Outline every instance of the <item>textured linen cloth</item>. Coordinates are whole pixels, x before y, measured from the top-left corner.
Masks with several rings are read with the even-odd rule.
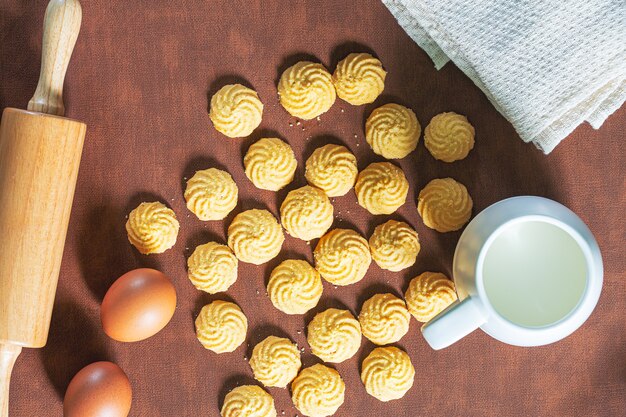
[[[566,1],[532,0],[506,1],[476,0],[382,0],[410,37],[427,52],[439,70],[451,59],[482,90],[493,104],[512,124],[525,142],[532,142],[547,154],[580,124],[587,120],[597,130],[607,118],[622,105],[626,97],[626,2],[622,0],[570,0]]]

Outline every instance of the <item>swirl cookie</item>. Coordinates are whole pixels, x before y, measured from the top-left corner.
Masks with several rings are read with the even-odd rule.
[[[259,265],[269,261],[278,255],[282,247],[284,240],[284,235],[281,227],[275,217],[268,210],[251,209],[238,214],[231,223],[228,229],[228,245],[233,251],[235,255],[240,261]]]
[[[363,237],[353,230],[347,229],[334,229],[324,235],[319,241],[314,251],[315,267],[324,279],[332,284],[343,286],[358,282],[364,277],[371,263],[371,256],[368,243]]]
[[[403,300],[389,293],[383,294],[376,294],[364,302],[359,317],[359,321],[363,335],[373,343],[379,345],[384,345],[394,343],[400,340],[409,331],[410,318],[410,314]]]
[[[275,268],[271,273],[267,287],[268,294],[273,305],[279,310],[289,315],[303,314],[316,306],[323,292],[323,286],[319,272],[312,267],[308,262],[301,260],[285,260]]]
[[[170,209],[160,202],[143,202],[129,213],[127,222],[125,226],[129,242],[142,254],[149,254],[162,253],[175,245],[177,239],[179,228],[179,223],[173,210]]]
[[[248,325],[247,318],[238,306],[234,303],[217,300],[203,307],[195,322],[197,338],[205,348],[219,354],[220,353],[231,352],[238,348],[245,341]]]
[[[469,122],[465,116],[450,112],[439,114],[433,117],[424,132],[424,142],[426,147],[434,158],[446,162],[453,162],[465,158],[473,147],[475,132],[474,128]]]
[[[405,297],[409,312],[420,322],[427,322],[457,300],[454,282],[449,279],[442,273],[430,272],[425,272],[410,281]]]
[[[402,398],[412,387],[414,382],[415,370],[407,353],[396,347],[390,346],[375,348],[364,360],[362,366],[361,379],[368,393],[379,400],[385,402]]]
[[[379,267],[390,271],[397,272],[407,268],[415,264],[417,256],[420,250],[420,245],[417,232],[410,226],[407,223],[393,220],[387,222],[377,226],[369,240],[369,244],[372,257]]]
[[[221,417],[276,417],[277,413],[275,407],[273,397],[259,386],[253,385],[243,385],[234,388],[225,396],[223,405],[221,411]]]
[[[388,162],[381,162],[371,164],[359,173],[355,186],[358,203],[372,214],[390,214],[394,212],[405,203],[409,188],[409,184],[402,170],[393,164]]]
[[[228,246],[212,242],[197,246],[187,262],[188,268],[188,278],[197,289],[212,294],[225,291],[235,282],[237,278],[238,260]]]
[[[352,53],[339,62],[332,77],[338,97],[353,105],[360,105],[374,102],[384,89],[384,83],[387,73],[383,68],[381,62],[368,53]]]
[[[292,396],[292,401],[299,412],[308,417],[325,417],[333,415],[344,402],[345,390],[345,384],[337,371],[320,363],[307,368],[303,369],[291,384]]]
[[[289,339],[273,336],[269,336],[254,347],[249,363],[256,379],[268,387],[275,387],[284,388],[296,377],[301,366],[300,353],[296,345],[292,343]]]
[[[421,127],[414,112],[410,109],[397,104],[390,103],[377,108],[371,113],[366,122],[365,129],[365,136],[367,142],[375,153],[389,159],[397,159],[404,158],[416,148],[418,143],[421,132]]]
[[[317,117],[329,110],[336,100],[336,92],[333,84],[331,75],[322,64],[305,61],[301,61],[286,69],[281,76],[278,85],[278,91],[280,102],[287,112],[294,116],[305,120],[309,120]]]
[[[263,105],[259,99],[257,93],[253,90],[240,84],[233,84],[222,87],[211,99],[209,116],[216,130],[229,137],[233,138],[249,136],[261,123],[263,110]]]
[[[281,222],[287,233],[294,237],[307,241],[321,237],[329,229],[333,222],[333,207],[328,197],[323,190],[309,186],[305,186],[289,192],[280,207]]]
[[[292,181],[297,167],[297,161],[291,147],[283,141],[277,138],[263,138],[250,146],[244,158],[245,174],[257,188],[272,191],[277,191],[281,189]]]
[[[332,308],[330,308],[322,312],[318,313],[308,325],[308,331],[307,340],[311,348],[313,354],[326,362],[337,363],[343,362],[355,355],[361,344],[361,327],[359,323],[349,311]]]
[[[198,171],[188,180],[184,196],[188,209],[196,215],[199,219],[204,221],[215,220],[222,220],[236,207],[238,198],[238,188],[236,184],[229,173],[215,168],[209,168],[209,169]]]
[[[332,144],[327,144],[315,150],[307,160],[305,167],[305,176],[309,184],[321,189],[330,197],[336,197],[345,195],[354,186],[358,172],[356,157],[344,146]]]
[[[473,205],[472,199],[464,185],[451,178],[446,178],[442,179],[435,179],[429,182],[419,193],[418,198],[417,210],[426,226],[439,232],[446,232],[458,230],[466,224],[470,219]]]

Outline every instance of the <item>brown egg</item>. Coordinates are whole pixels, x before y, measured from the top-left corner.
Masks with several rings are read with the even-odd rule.
[[[165,274],[153,269],[143,268],[129,271],[114,282],[107,292],[101,306],[101,321],[106,334],[117,341],[126,342],[132,342],[146,339],[154,335],[164,328],[173,316],[176,305],[176,293],[174,287]]]
[[[132,389],[127,376],[119,366],[110,362],[95,362],[80,370],[72,379],[65,394],[63,405],[63,417],[127,417],[131,408],[132,396]]]

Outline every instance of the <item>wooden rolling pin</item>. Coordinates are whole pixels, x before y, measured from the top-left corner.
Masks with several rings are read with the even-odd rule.
[[[35,94],[28,104],[28,111],[5,108],[0,125],[0,407],[0,417],[8,416],[9,387],[12,368],[23,347],[39,348],[46,344],[56,288],[86,129],[85,123],[65,118],[62,92],[65,74],[80,28],[82,13],[78,0],[50,0],[45,15],[40,79]]]

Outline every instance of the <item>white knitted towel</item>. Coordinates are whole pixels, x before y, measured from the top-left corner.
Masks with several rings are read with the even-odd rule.
[[[427,52],[438,70],[451,59],[482,90],[497,109],[508,119],[525,142],[532,142],[547,154],[580,124],[587,120],[597,130],[606,118],[619,108],[626,99],[626,0],[382,0],[411,38]]]

